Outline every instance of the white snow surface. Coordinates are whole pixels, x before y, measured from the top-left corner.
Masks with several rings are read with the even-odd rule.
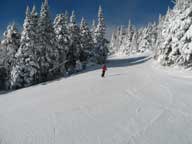
[[[192,77],[185,77],[175,76],[179,73],[170,74],[155,65],[148,57],[138,55],[134,57],[114,58],[110,58],[108,62],[108,70],[105,78],[100,78],[101,70],[97,69],[58,80],[23,89],[5,94],[0,95],[0,144],[188,144],[192,143]],[[184,71],[182,74],[185,75]]]

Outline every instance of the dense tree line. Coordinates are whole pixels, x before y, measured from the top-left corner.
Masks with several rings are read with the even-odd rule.
[[[175,5],[172,9],[168,7],[167,13],[163,16],[159,15],[159,20],[157,24],[156,23],[150,24],[145,27],[137,29],[129,22],[128,28],[120,27],[113,33],[111,41],[111,46],[110,53],[112,54],[129,55],[135,53],[139,53],[147,51],[145,50],[150,50],[154,53],[154,57],[161,65],[166,66],[181,66],[185,68],[192,68],[192,0],[174,0]]]
[[[113,32],[110,45],[110,53],[113,54],[124,55],[128,55],[136,53],[141,53],[146,51],[147,50],[153,50],[157,39],[157,24],[155,23],[151,23],[149,24],[145,27],[137,28],[129,21],[128,27],[126,28],[123,26],[119,27]]]
[[[156,47],[158,47],[157,48],[155,52],[155,59],[161,64],[165,66],[181,66],[187,68],[191,68],[192,66],[192,0],[176,0],[175,3],[175,7],[172,9],[168,9],[167,14],[163,17],[161,17],[159,27],[160,27],[159,36]]]
[[[83,69],[86,65],[91,63],[96,64],[100,64],[105,63],[107,56],[108,51],[107,44],[107,40],[105,39],[106,25],[105,27],[103,12],[101,7],[99,7],[98,18],[98,22],[94,24],[92,28],[90,29],[88,24],[83,17],[80,26],[77,24],[75,12],[72,12],[71,16],[69,16],[68,12],[63,13],[56,16],[54,22],[52,23],[49,10],[48,0],[45,0],[42,4],[40,14],[37,13],[35,6],[31,10],[27,6],[25,20],[24,19],[23,29],[21,33],[18,30],[15,24],[9,25],[4,33],[1,43],[0,55],[1,59],[1,66],[0,70],[3,77],[1,81],[5,82],[0,86],[9,89],[16,89],[26,87],[43,82],[57,78],[66,74],[70,74]]]

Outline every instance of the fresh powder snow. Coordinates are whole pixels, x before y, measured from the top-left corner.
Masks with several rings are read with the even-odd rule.
[[[23,89],[3,94],[0,97],[0,143],[5,144],[97,144],[187,144],[192,143],[192,105],[191,103],[192,99],[191,95],[192,77],[181,77],[177,72],[169,73],[167,70],[157,66],[148,54],[143,54],[130,57],[110,57],[107,63],[108,69],[106,78],[101,78],[101,71],[100,67],[93,67],[85,72],[80,73],[67,78],[58,79],[54,81]],[[185,72],[181,73],[184,76]]]

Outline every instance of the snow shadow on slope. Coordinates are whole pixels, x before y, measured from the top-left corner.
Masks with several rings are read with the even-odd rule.
[[[144,63],[152,58],[148,56],[137,56],[139,57],[135,57],[129,58],[131,57],[120,59],[111,59],[107,60],[106,64],[108,68],[120,67],[124,67],[136,65]],[[101,69],[101,65],[94,65],[96,66],[92,66],[88,67],[84,70],[73,74],[65,77],[64,78],[66,78],[72,77],[77,75],[93,71]],[[50,83],[55,81],[59,81],[63,79],[63,78],[63,77],[60,78],[55,80],[42,83],[42,85],[46,85]]]
[[[110,68],[115,67],[124,67],[136,65],[141,64],[151,59],[151,57],[145,56],[142,56],[138,57],[129,58],[119,59],[111,59],[107,61],[107,65],[109,68],[112,67]]]
[[[151,57],[147,56],[141,56],[137,57],[130,58],[116,59],[111,59],[107,60],[106,64],[108,68],[120,67],[124,67],[136,65],[141,64],[151,59]],[[93,71],[100,69],[101,69],[101,65],[97,65],[95,66],[91,66],[86,68],[86,70],[84,70],[75,74],[71,75],[72,76],[88,72]]]

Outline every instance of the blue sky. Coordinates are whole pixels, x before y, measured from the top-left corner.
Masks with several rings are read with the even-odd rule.
[[[171,0],[49,0],[50,7],[52,18],[58,13],[68,10],[70,12],[75,9],[78,17],[78,21],[83,16],[91,23],[92,19],[96,18],[97,14],[98,7],[100,4],[103,8],[105,17],[106,25],[109,27],[107,31],[111,31],[115,26],[120,25],[127,25],[130,18],[134,24],[138,26],[146,25],[148,22],[153,21],[158,19],[159,13],[165,14],[166,11],[169,5],[171,8],[173,5]],[[35,3],[39,11],[41,4],[42,0],[0,0],[0,34],[4,31],[6,27],[9,23],[15,22],[21,27],[24,19],[24,15],[26,6],[28,3],[31,7]]]

